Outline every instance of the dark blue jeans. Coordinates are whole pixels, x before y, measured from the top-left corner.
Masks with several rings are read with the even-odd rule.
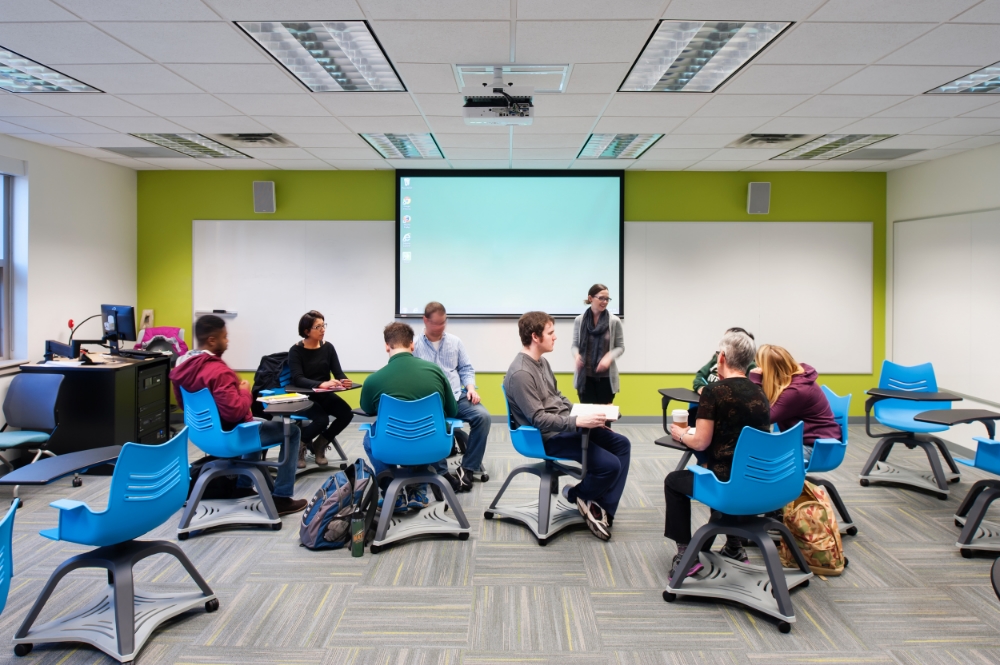
[[[598,503],[612,518],[615,514],[626,483],[630,461],[630,442],[626,437],[605,427],[591,429],[589,439],[587,476],[568,492],[570,500],[575,501],[577,497]],[[582,432],[561,432],[544,441],[545,452],[550,456],[582,462]]]

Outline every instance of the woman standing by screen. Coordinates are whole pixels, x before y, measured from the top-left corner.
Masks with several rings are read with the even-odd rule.
[[[607,311],[611,299],[608,288],[602,284],[594,284],[590,289],[585,303],[589,305],[588,309],[575,319],[572,349],[575,362],[574,384],[581,403],[600,404],[611,404],[619,388],[619,374],[615,360],[625,352],[621,319]]]

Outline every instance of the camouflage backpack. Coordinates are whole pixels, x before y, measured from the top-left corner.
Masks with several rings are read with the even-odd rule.
[[[833,508],[824,488],[806,481],[802,493],[797,499],[785,506],[783,522],[791,532],[813,573],[828,576],[838,576],[843,572],[845,565],[844,552],[837,522]],[[791,552],[783,541],[779,546],[779,555],[783,566],[791,568],[799,568]]]

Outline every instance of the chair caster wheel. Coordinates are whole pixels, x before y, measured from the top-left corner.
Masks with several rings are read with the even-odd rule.
[[[853,536],[857,535],[858,531],[857,527],[852,526],[846,530],[846,535]]]
[[[870,484],[868,479],[862,478],[859,482],[862,487],[868,487]]]
[[[849,563],[849,559],[846,557],[845,556],[844,562],[844,566],[845,568],[848,567]]]
[[[957,528],[964,528],[964,524],[962,524],[958,519],[954,520],[954,523]]]
[[[665,590],[662,594],[663,600],[666,602],[674,602],[677,598],[676,594]]]
[[[78,478],[74,478],[72,481],[72,486],[75,488],[82,487],[83,483],[82,479]]]
[[[947,495],[937,495],[937,498],[940,500],[944,501],[948,500],[949,496]]]
[[[14,646],[14,652],[16,656],[21,657],[28,655],[33,649],[33,644],[27,643],[21,643]]]
[[[281,522],[276,523],[271,525],[271,530],[276,531],[281,530],[282,526],[283,526]]]
[[[214,612],[218,610],[220,605],[218,599],[211,599],[205,603],[206,612],[210,613]]]
[[[344,469],[345,471],[348,465],[346,463],[342,463],[339,465],[339,469],[343,471]]]
[[[189,532],[181,532],[183,533],[178,533],[177,536],[178,540],[183,541],[189,540],[188,539],[190,535]]]
[[[374,544],[370,545],[369,550],[371,554],[377,554],[381,552],[383,548],[382,547],[382,546],[377,545]]]
[[[481,475],[480,480],[480,481],[484,483],[488,482],[490,478],[489,475],[485,473]]]
[[[786,634],[791,631],[791,624],[787,622],[783,621],[779,621],[777,625],[778,629],[781,633]]]
[[[470,533],[468,532],[463,532],[458,535],[458,539],[461,541],[466,541],[470,538]]]
[[[810,583],[810,580],[806,579],[808,580],[803,581],[799,586],[798,584],[799,587],[804,588],[808,587]]]
[[[974,555],[972,550],[967,548],[960,548],[960,553],[963,558],[973,558]]]
[[[485,512],[484,513],[484,518],[490,520],[494,519],[495,516],[493,512],[487,511]]]

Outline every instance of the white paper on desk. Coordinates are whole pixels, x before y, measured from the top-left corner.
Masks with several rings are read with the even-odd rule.
[[[619,406],[614,405],[584,404],[572,404],[571,416],[591,415],[592,414],[602,415],[605,420],[614,421],[620,418]]]

